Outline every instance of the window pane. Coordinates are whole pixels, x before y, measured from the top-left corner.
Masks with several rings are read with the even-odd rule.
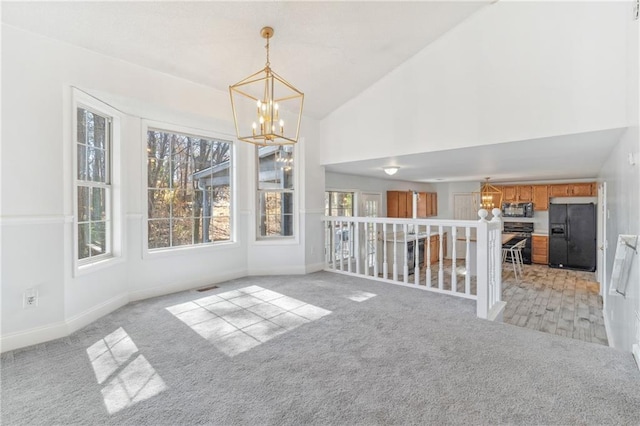
[[[260,195],[260,231],[262,236],[289,236],[293,235],[293,221],[291,212],[293,212],[293,193],[269,192],[262,192]]]
[[[170,220],[150,220],[148,223],[148,246],[150,249],[155,248],[162,248],[170,246]]]
[[[78,144],[77,147],[77,180],[87,180],[88,175],[87,166],[87,146]]]
[[[172,246],[178,246],[189,245],[193,244],[193,219],[173,219],[172,222]]]
[[[106,253],[107,244],[106,243],[106,226],[105,222],[91,222],[91,256],[100,255]]]
[[[148,188],[170,188],[170,142],[169,135],[165,133],[153,131],[149,131],[147,135],[148,170]]]
[[[175,218],[193,218],[194,196],[194,190],[190,188],[188,189],[181,189],[173,191],[172,202],[172,210],[171,215]]]
[[[257,147],[258,157],[258,168],[259,172],[258,181],[258,189],[293,189],[293,147],[289,146],[267,146],[267,147]]]
[[[230,218],[227,216],[217,216],[213,218],[213,225],[211,228],[210,239],[214,241],[226,241],[230,240]]]
[[[87,144],[86,113],[87,111],[81,108],[77,108],[77,143],[82,144]]]
[[[148,190],[148,216],[150,219],[157,218],[166,218],[170,217],[170,212],[172,195],[172,191],[168,190]]]
[[[78,258],[82,259],[86,258],[90,256],[90,226],[87,222],[86,224],[78,224]]]
[[[77,212],[78,222],[84,222],[89,220],[89,211],[90,213],[89,204],[90,198],[89,196],[90,192],[90,188],[81,186],[78,186],[77,191],[77,204],[78,210]]]
[[[92,221],[105,220],[106,218],[106,192],[104,188],[92,188],[91,191],[90,208]]]
[[[97,182],[107,182],[107,175],[106,171],[107,167],[107,158],[105,150],[100,149],[96,148],[87,147],[87,180]]]
[[[89,138],[88,144],[93,143],[93,147],[94,146],[98,148],[105,149],[106,148],[107,122],[106,118],[93,113],[87,114],[93,117],[93,138]]]

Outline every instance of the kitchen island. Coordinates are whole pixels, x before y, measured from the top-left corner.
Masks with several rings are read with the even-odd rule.
[[[418,242],[418,248],[419,266],[421,267],[426,263],[432,264],[437,263],[440,259],[440,235],[438,232],[411,234],[412,233],[397,232],[394,240],[394,234],[388,231],[385,240],[382,236],[380,240],[383,246],[378,253],[378,261],[381,268],[384,263],[384,251],[386,246],[386,254],[388,273],[393,275],[394,263],[397,266],[399,275],[403,271],[405,259],[405,247],[409,275],[415,272],[415,257],[416,259],[415,247],[416,239]],[[443,233],[442,244],[443,258],[447,252],[446,233]]]

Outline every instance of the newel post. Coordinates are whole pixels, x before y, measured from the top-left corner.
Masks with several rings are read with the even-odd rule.
[[[485,219],[488,215],[488,211],[484,209],[479,209],[478,214],[479,218],[476,237],[477,241],[476,259],[477,271],[477,315],[479,318],[488,319],[489,303],[489,249],[488,226],[489,222]]]

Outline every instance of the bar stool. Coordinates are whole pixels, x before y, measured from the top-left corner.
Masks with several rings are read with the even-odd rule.
[[[522,251],[526,244],[526,239],[524,239],[511,246],[503,247],[502,252],[502,256],[503,264],[509,262],[512,264],[515,278],[518,283],[520,282],[523,276],[523,260]]]

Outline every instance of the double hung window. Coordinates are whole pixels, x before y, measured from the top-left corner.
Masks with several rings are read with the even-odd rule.
[[[283,146],[266,146],[257,148],[258,188],[258,199],[259,211],[258,220],[259,238],[290,237],[294,236],[294,149],[290,144]]]
[[[147,129],[147,242],[149,250],[199,245],[230,241],[232,236],[231,209],[232,198],[231,177],[232,145],[230,141],[157,129]]]
[[[79,105],[76,108],[76,135],[75,154],[76,176],[75,180],[76,198],[75,230],[76,240],[76,258],[81,266],[111,256],[113,238],[112,227],[113,223],[112,198],[112,117],[83,106]]]

